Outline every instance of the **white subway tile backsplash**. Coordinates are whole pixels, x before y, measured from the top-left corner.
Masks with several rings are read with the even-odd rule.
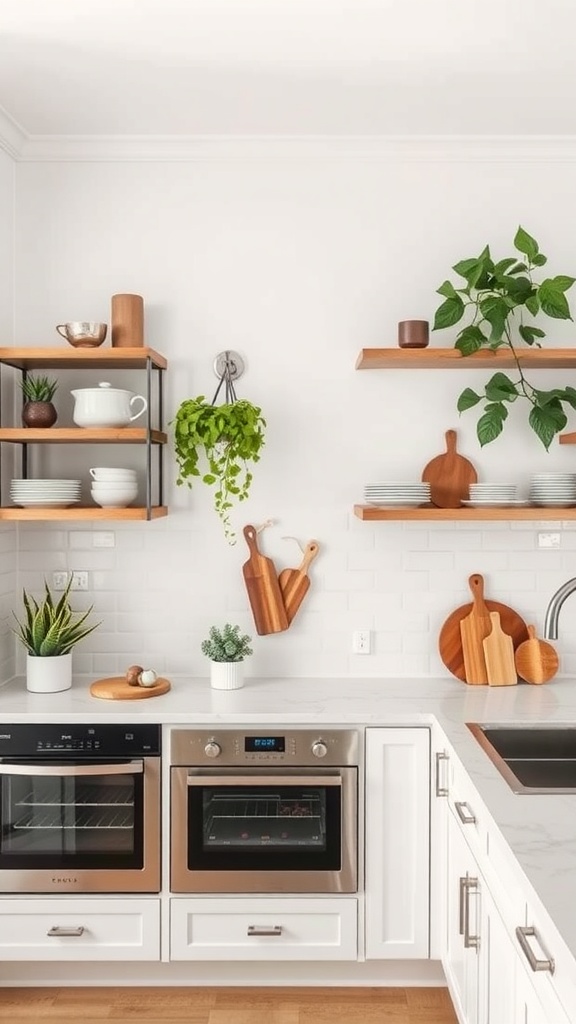
[[[403,568],[408,571],[415,570],[451,570],[453,566],[453,553],[447,544],[446,551],[418,551],[414,552],[409,549],[405,552],[403,560]]]

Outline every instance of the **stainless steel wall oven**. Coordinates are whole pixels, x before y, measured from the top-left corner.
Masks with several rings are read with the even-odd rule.
[[[358,734],[352,730],[290,730],[274,728],[242,731],[173,730],[171,741],[171,891],[178,892],[353,892],[357,890],[358,776]]]
[[[155,892],[160,891],[160,726],[153,725],[126,726],[117,724],[87,725],[49,723],[0,725],[0,892],[42,893]]]

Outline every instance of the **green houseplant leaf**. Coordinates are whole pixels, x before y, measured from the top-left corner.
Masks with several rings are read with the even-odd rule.
[[[265,439],[264,429],[266,424],[260,408],[245,400],[239,400],[216,406],[208,402],[204,395],[182,401],[173,421],[175,453],[178,466],[177,485],[187,484],[190,488],[195,477],[208,486],[215,487],[214,507],[222,522],[227,540],[233,545],[236,538],[230,522],[230,512],[235,502],[241,502],[247,499],[254,478],[249,464],[258,462]]]
[[[436,310],[433,331],[455,326],[468,313],[471,318],[456,335],[455,346],[463,356],[470,356],[482,349],[496,350],[504,347],[510,349],[516,368],[515,380],[502,373],[493,374],[481,395],[466,387],[459,397],[456,408],[461,413],[483,402],[483,410],[477,422],[477,435],[481,446],[490,443],[500,435],[508,414],[507,405],[519,399],[529,402],[528,423],[546,449],[568,422],[563,404],[574,410],[574,389],[570,387],[543,392],[531,385],[524,374],[517,352],[516,342],[538,348],[546,333],[541,328],[525,321],[525,316],[534,317],[543,314],[555,319],[572,320],[572,315],[566,294],[575,282],[575,277],[560,275],[536,282],[533,273],[547,263],[547,257],[540,251],[538,241],[519,225],[514,238],[514,247],[522,257],[508,256],[494,263],[488,245],[484,248],[478,257],[461,260],[453,266],[454,272],[466,281],[466,288],[457,288],[447,279],[436,291],[445,299]]]
[[[53,657],[68,654],[78,642],[95,630],[100,623],[85,625],[92,611],[92,607],[75,619],[69,603],[69,595],[72,585],[73,577],[71,573],[69,580],[56,605],[46,581],[44,599],[40,602],[23,591],[23,600],[25,615],[21,621],[14,615],[18,628],[12,630],[32,656]]]

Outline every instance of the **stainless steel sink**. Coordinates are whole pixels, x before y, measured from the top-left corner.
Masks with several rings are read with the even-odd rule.
[[[499,726],[476,723],[467,723],[468,728],[515,793],[520,794],[563,794],[576,793],[576,726]]]

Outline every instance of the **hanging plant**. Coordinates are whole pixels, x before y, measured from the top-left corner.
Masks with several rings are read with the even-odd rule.
[[[541,313],[555,319],[567,320],[572,318],[566,294],[575,282],[575,277],[560,275],[537,282],[533,273],[547,263],[547,257],[540,252],[538,242],[519,226],[514,239],[514,246],[519,254],[494,262],[487,245],[478,257],[460,261],[451,268],[465,281],[464,287],[456,287],[447,279],[436,291],[445,299],[436,311],[433,330],[449,328],[460,322],[466,312],[471,314],[472,320],[458,332],[455,346],[465,357],[483,349],[497,350],[506,346],[514,358],[517,374],[515,380],[501,372],[494,373],[481,394],[467,387],[459,396],[457,409],[462,412],[484,402],[484,410],[478,421],[477,434],[481,447],[492,441],[501,433],[508,414],[507,405],[519,399],[529,402],[529,424],[547,450],[555,436],[566,426],[567,417],[562,404],[576,410],[576,390],[570,386],[543,391],[528,382],[521,366],[516,344],[540,347],[545,334],[541,328],[525,322],[526,313],[534,319]]]
[[[214,507],[223,524],[225,536],[230,544],[234,544],[237,538],[230,524],[230,511],[236,501],[241,502],[247,499],[253,478],[249,463],[258,463],[265,440],[264,431],[266,424],[260,408],[245,400],[233,400],[218,406],[210,403],[203,395],[182,402],[173,421],[175,449],[179,472],[176,484],[192,486],[194,478],[200,478],[206,485],[215,487]]]

